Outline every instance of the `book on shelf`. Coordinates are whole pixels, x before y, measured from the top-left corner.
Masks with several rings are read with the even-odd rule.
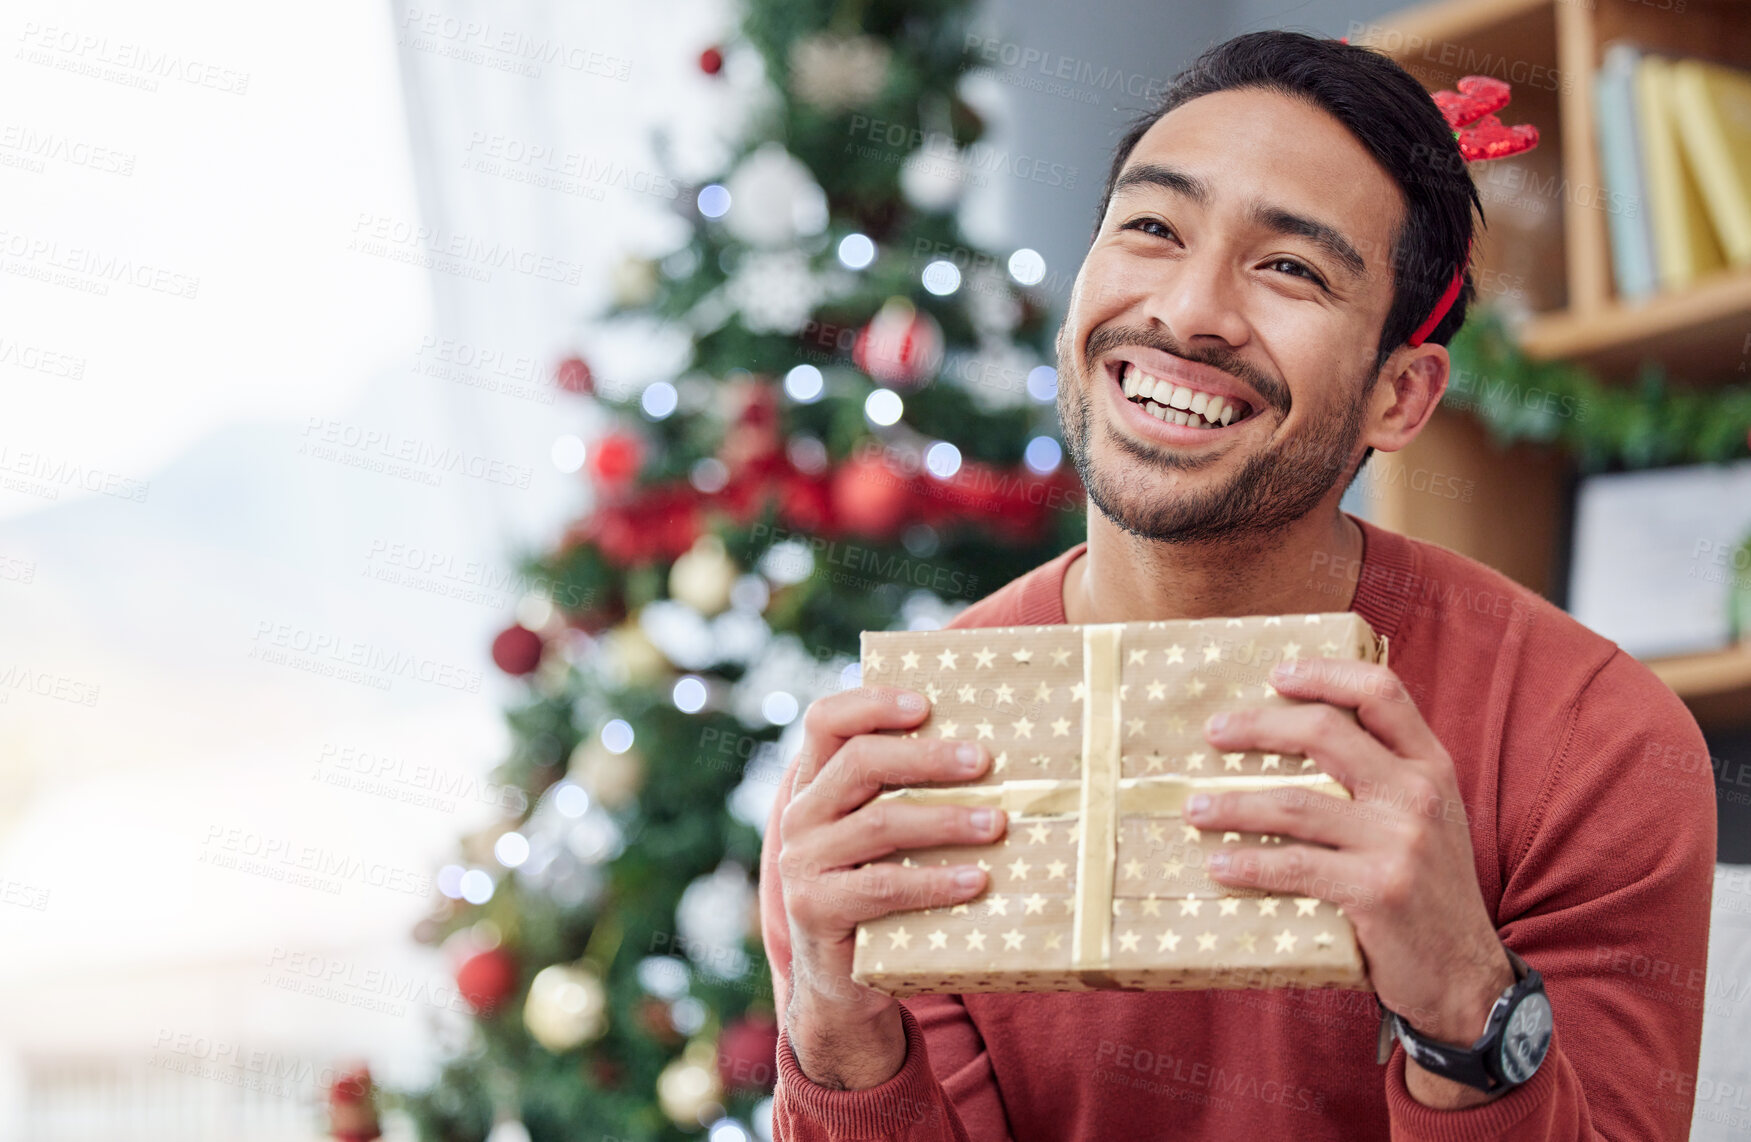
[[[1727,263],[1708,211],[1698,179],[1680,142],[1672,93],[1672,62],[1659,56],[1642,56],[1636,74],[1636,100],[1649,205],[1651,209],[1658,279],[1662,290],[1678,290]]]
[[[1607,47],[1594,87],[1596,106],[1596,131],[1603,178],[1609,192],[1607,218],[1616,294],[1629,301],[1651,297],[1658,289],[1653,231],[1643,171],[1642,147],[1636,109],[1636,73],[1642,53],[1630,43],[1616,43]]]
[[[1751,74],[1690,58],[1673,63],[1670,74],[1671,107],[1686,159],[1693,170],[1709,216],[1729,262],[1735,266],[1751,265]]]

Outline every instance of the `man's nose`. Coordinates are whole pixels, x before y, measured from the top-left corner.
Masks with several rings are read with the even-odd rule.
[[[1193,345],[1200,339],[1216,338],[1231,347],[1239,347],[1249,339],[1250,327],[1242,308],[1243,283],[1238,269],[1225,258],[1193,253],[1181,259],[1163,274],[1159,284],[1149,292],[1145,300],[1145,313],[1162,323],[1181,344]]]

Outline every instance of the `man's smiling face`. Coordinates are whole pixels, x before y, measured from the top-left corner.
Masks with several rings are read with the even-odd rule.
[[[1376,383],[1376,352],[1394,291],[1389,252],[1405,208],[1396,182],[1338,120],[1305,100],[1261,89],[1238,89],[1193,98],[1156,121],[1129,155],[1078,280],[1058,342],[1060,415],[1073,460],[1096,507],[1122,529],[1150,539],[1185,542],[1269,532],[1305,516],[1349,474],[1377,410],[1390,403],[1390,382]]]

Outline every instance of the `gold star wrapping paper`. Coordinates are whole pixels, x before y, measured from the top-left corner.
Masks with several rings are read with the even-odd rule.
[[[1385,663],[1387,646],[1356,613],[862,634],[862,682],[921,690],[933,703],[926,721],[900,736],[971,741],[986,746],[996,760],[985,777],[969,784],[898,789],[880,795],[891,800],[1004,808],[1010,815],[1006,836],[995,844],[917,849],[888,858],[908,865],[976,863],[991,875],[988,890],[962,906],[896,913],[858,926],[853,978],[890,994],[1129,989],[1368,986],[1353,928],[1337,906],[1311,896],[1275,895],[1220,886],[1203,871],[1210,852],[1241,844],[1284,843],[1275,835],[1203,832],[1184,821],[1182,805],[1193,792],[1296,787],[1347,798],[1347,791],[1301,755],[1216,751],[1202,738],[1205,719],[1214,712],[1293,703],[1271,688],[1268,672],[1279,661],[1331,656]]]

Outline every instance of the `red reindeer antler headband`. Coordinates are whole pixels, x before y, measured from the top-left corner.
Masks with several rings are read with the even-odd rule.
[[[1436,91],[1432,98],[1453,130],[1462,157],[1468,162],[1493,160],[1530,150],[1538,144],[1538,129],[1531,124],[1504,125],[1495,114],[1510,102],[1510,89],[1507,83],[1491,77],[1473,75],[1460,78],[1456,91]],[[1470,256],[1469,247],[1466,259],[1456,270],[1430,314],[1407,340],[1412,347],[1421,345],[1446,316],[1461,292]]]

